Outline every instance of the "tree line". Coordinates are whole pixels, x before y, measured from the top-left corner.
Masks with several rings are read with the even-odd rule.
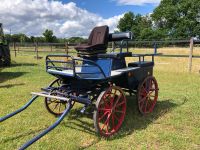
[[[126,13],[119,21],[117,26],[118,30],[116,32],[132,31],[134,35],[134,40],[158,40],[181,39],[188,39],[192,37],[200,38],[200,0],[161,0],[160,4],[154,9],[153,13],[148,15],[144,16],[140,14],[135,14],[131,11]],[[24,34],[15,34],[11,35],[7,34],[6,37],[8,39],[12,42],[38,42],[61,43],[67,42],[72,43],[82,43],[88,40],[81,37],[62,38],[58,38],[54,35],[52,30],[46,29],[43,34],[43,36],[37,37],[31,36],[29,37]]]
[[[182,39],[188,39],[192,37],[200,37],[200,1],[198,0],[162,0],[159,5],[153,12],[154,13],[144,16],[137,14],[136,15],[132,12],[129,12],[125,14],[123,18],[120,19],[117,27],[118,27],[119,31],[132,31],[134,34],[135,39],[140,40],[155,40]]]
[[[59,38],[55,36],[52,30],[47,29],[43,32],[43,36],[35,37],[37,36],[30,36],[30,37],[22,33],[16,34],[11,34],[13,35],[7,34],[6,33],[5,37],[9,42],[13,42],[24,43],[28,42],[37,43],[35,42],[42,43],[66,43],[64,42],[73,43],[82,43],[87,41],[88,40],[81,37],[62,38]]]

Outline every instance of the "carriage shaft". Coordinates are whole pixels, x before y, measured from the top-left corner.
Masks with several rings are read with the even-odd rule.
[[[32,92],[31,94],[44,97],[48,98],[52,98],[57,99],[59,100],[68,102],[70,100],[83,104],[87,105],[91,104],[91,100],[87,98],[79,97],[80,96],[67,95],[67,97],[55,96],[51,95],[47,92],[41,92],[35,93],[37,92]]]
[[[58,118],[56,122],[48,128],[33,138],[22,146],[19,150],[23,150],[27,148],[31,145],[37,141],[52,130],[60,124],[60,123],[69,112],[71,110],[72,106],[71,102],[69,102],[66,109],[65,110],[62,115]]]
[[[24,105],[24,106],[17,110],[1,118],[0,117],[0,122],[2,122],[6,120],[19,113],[26,109],[28,107],[37,99],[38,95],[36,95],[32,97],[29,102]]]

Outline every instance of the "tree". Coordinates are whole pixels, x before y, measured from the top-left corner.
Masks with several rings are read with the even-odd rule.
[[[45,41],[47,42],[51,42],[49,43],[54,42],[56,41],[56,37],[53,35],[53,31],[48,29],[47,28],[43,34],[44,38],[45,36]]]
[[[119,21],[118,26],[117,26],[119,30],[123,32],[126,31],[132,31],[134,35],[135,38],[138,39],[149,39],[149,37],[146,37],[152,35],[154,31],[153,32],[152,26],[152,22],[150,17],[148,16],[143,16],[139,14],[135,15],[134,13],[130,12],[127,13],[123,16],[125,17],[122,17]],[[148,31],[148,34],[144,33],[147,31]]]
[[[121,18],[120,19],[117,26],[118,29],[123,32],[126,31],[131,31],[132,26],[133,27],[135,15],[133,14],[135,13],[129,12],[127,13]]]
[[[194,36],[200,35],[200,22],[199,18],[200,12],[200,1],[198,0],[162,0],[160,4],[154,11],[152,15],[152,17],[155,22],[155,27],[163,31],[170,38],[188,38]]]
[[[79,37],[72,37],[66,40],[69,42],[72,43],[85,43],[86,41],[86,39]]]

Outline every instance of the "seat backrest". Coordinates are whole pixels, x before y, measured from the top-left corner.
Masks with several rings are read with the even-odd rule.
[[[109,27],[107,26],[98,26],[100,27],[95,27],[90,34],[88,41],[88,45],[91,45],[102,44],[106,46],[108,45],[109,33]]]

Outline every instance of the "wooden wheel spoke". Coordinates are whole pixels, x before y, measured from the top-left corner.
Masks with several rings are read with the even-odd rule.
[[[153,84],[152,85],[153,80],[151,79],[149,79],[149,92],[150,90],[151,89]]]
[[[59,107],[60,105],[59,109],[59,113],[60,112],[62,104],[60,102]]]
[[[53,111],[56,109],[59,103],[57,103],[53,109]]]
[[[59,87],[60,85],[59,80],[58,79],[57,84]]]
[[[113,113],[114,117],[115,118],[116,118],[119,123],[120,119],[114,114]]]
[[[154,89],[153,91],[149,91],[148,95],[150,95],[156,91]]]
[[[110,105],[108,103],[104,103],[104,105],[102,105],[104,109],[105,108],[110,108]]]
[[[148,93],[144,86],[144,84],[142,87],[146,95]]]
[[[116,107],[118,107],[122,105],[123,104],[125,104],[125,101],[121,101],[123,102],[117,104]]]
[[[112,126],[114,129],[115,125],[114,115],[112,113]]]
[[[106,106],[107,104],[107,107],[110,107],[112,105],[110,101],[111,97],[110,99],[106,99],[111,96],[110,95],[108,96],[107,97],[103,99]],[[110,104],[110,105],[109,106],[109,104]]]
[[[108,114],[108,116],[105,122],[104,123],[102,128],[100,129],[103,130],[104,128],[107,124],[110,118],[111,114]]]
[[[117,99],[113,107],[115,108],[118,103],[118,102],[122,96],[122,93],[120,93],[120,95]]]
[[[111,109],[105,108],[99,108],[100,111],[109,111],[107,112],[111,111]]]
[[[141,105],[143,109],[144,105],[146,105],[146,104],[148,100],[148,99],[149,98],[145,97],[142,104]]]
[[[145,101],[146,99],[146,97],[144,97],[138,101],[140,102],[138,103],[141,103]]]
[[[108,133],[109,121],[109,119],[106,125],[106,132]]]
[[[111,94],[107,94],[103,99],[105,100],[106,99],[111,96],[109,95]]]
[[[105,117],[108,112],[109,111],[105,112],[104,113],[99,119],[99,122]]]

